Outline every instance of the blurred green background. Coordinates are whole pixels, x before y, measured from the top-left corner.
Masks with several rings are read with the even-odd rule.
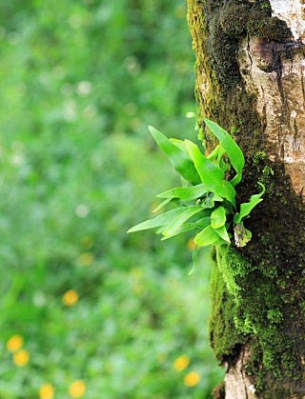
[[[170,136],[196,138],[195,121],[184,116],[194,110],[194,59],[183,0],[117,0],[110,2],[93,0],[73,1],[10,0],[0,2],[0,130],[0,258],[1,276],[0,399],[45,399],[79,397],[91,399],[166,399],[211,398],[210,392],[222,378],[222,372],[217,366],[208,343],[209,289],[210,262],[208,254],[201,253],[199,269],[189,277],[188,272],[192,266],[192,249],[187,237],[161,242],[151,231],[127,236],[126,229],[150,216],[155,194],[170,187],[178,178],[157,149],[148,133],[147,125],[151,124]]]

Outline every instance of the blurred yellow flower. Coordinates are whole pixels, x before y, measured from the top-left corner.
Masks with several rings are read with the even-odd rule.
[[[200,376],[197,372],[193,371],[186,374],[186,376],[184,378],[184,384],[188,387],[193,387],[197,385],[200,381]]]
[[[94,259],[94,257],[91,253],[87,252],[82,254],[81,254],[79,258],[79,262],[83,265],[85,266],[89,266],[93,263]]]
[[[182,370],[186,369],[190,362],[190,360],[188,356],[182,355],[183,356],[179,356],[174,362],[174,368],[178,371],[184,371]]]
[[[86,387],[85,383],[81,380],[76,380],[70,385],[69,389],[69,393],[71,397],[75,398],[79,398],[83,397],[86,391]]]
[[[22,336],[18,335],[14,335],[7,341],[6,346],[7,350],[11,352],[14,352],[20,349],[22,346],[24,342],[24,340]]]
[[[191,251],[195,250],[196,246],[196,245],[193,238],[189,239],[189,240],[187,244],[187,247],[189,251]]]
[[[69,290],[63,295],[62,300],[63,304],[67,306],[73,306],[78,301],[79,297],[78,293],[74,290],[70,289],[72,290]]]
[[[13,360],[15,364],[16,365],[20,367],[21,367],[25,366],[28,362],[30,357],[29,352],[26,350],[20,350],[15,353],[14,352]]]
[[[47,383],[42,385],[39,391],[39,395],[40,399],[53,399],[55,391],[53,385]]]

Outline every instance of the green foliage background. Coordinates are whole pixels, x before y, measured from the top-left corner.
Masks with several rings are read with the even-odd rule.
[[[200,269],[189,278],[187,273],[191,267],[191,255],[184,238],[161,244],[151,232],[128,237],[125,230],[146,217],[151,200],[157,192],[169,188],[178,177],[170,171],[164,157],[155,149],[146,127],[151,124],[174,136],[196,136],[193,120],[185,119],[185,113],[195,109],[193,94],[194,77],[191,44],[185,18],[185,5],[182,0],[156,1],[118,0],[111,2],[90,0],[72,1],[13,0],[0,3],[0,77],[1,83],[0,110],[0,265],[1,269],[0,354],[0,399],[36,399],[42,383],[54,384],[57,398],[68,398],[68,387],[75,380],[82,379],[87,386],[86,399],[210,398],[210,391],[221,378],[207,341],[209,260],[207,255],[202,255]],[[17,368],[6,348],[6,341],[15,334],[21,334],[25,340],[24,348],[31,354],[27,366]],[[66,307],[62,302],[63,294],[72,288],[81,297],[73,307]],[[177,373],[172,362],[181,355],[188,355],[192,361],[186,370]],[[190,371],[199,372],[201,382],[193,388],[184,386],[183,377]]]

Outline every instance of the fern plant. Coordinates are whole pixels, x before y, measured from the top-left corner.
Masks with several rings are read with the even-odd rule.
[[[157,233],[162,235],[164,240],[189,231],[195,230],[194,242],[198,247],[226,245],[231,244],[233,233],[235,245],[242,248],[250,241],[252,233],[244,227],[244,220],[261,201],[265,190],[264,186],[258,182],[262,189],[260,193],[252,195],[248,202],[243,203],[237,208],[236,199],[236,187],[241,181],[245,162],[243,154],[240,148],[230,135],[216,123],[205,118],[206,125],[219,142],[215,149],[207,155],[203,154],[195,143],[189,140],[168,139],[164,134],[150,126],[149,129],[154,139],[160,148],[167,156],[174,169],[182,176],[182,186],[170,189],[157,195],[158,199],[162,197],[163,201],[154,211],[158,211],[170,203],[175,203],[176,207],[160,214],[154,218],[145,221],[129,229],[128,233],[136,232],[148,229],[157,228]],[[228,181],[227,176],[230,169],[234,170],[234,176]]]

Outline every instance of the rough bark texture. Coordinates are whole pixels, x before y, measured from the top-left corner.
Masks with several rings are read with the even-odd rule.
[[[252,241],[243,249],[232,247],[219,247],[215,252],[215,267],[212,274],[211,289],[213,305],[210,327],[211,344],[219,361],[226,367],[225,389],[215,390],[215,398],[238,399],[296,399],[305,398],[305,218],[302,190],[305,185],[305,70],[304,47],[305,39],[304,0],[188,0],[188,16],[196,57],[197,82],[196,87],[200,118],[204,115],[217,122],[232,133],[243,149],[247,161],[243,183],[239,186],[239,200],[245,202],[253,192],[257,192],[257,181],[263,182],[267,189],[264,200],[245,224],[253,233]],[[212,144],[207,133],[208,146]]]

